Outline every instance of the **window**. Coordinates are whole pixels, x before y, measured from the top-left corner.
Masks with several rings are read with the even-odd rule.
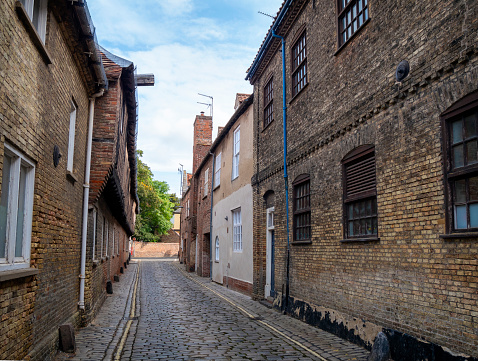
[[[105,253],[104,253],[107,258],[109,254],[108,252],[109,240],[109,236],[108,223],[105,217],[105,230],[104,234],[105,238],[104,245],[105,243]]]
[[[351,239],[358,238],[377,238],[377,210],[375,157],[374,146],[366,145],[357,148],[347,155],[343,160],[344,182],[344,202],[345,238]]]
[[[273,78],[271,78],[267,83],[265,87],[264,88],[264,114],[263,125],[264,129],[268,125],[273,121]]]
[[[204,179],[204,197],[206,197],[208,193],[208,189],[209,185],[208,186],[209,180],[209,168],[205,170]]]
[[[233,156],[232,175],[232,179],[234,179],[238,177],[239,173],[239,162],[240,142],[240,127],[238,126],[234,132],[234,136],[233,138],[234,142],[233,149]]]
[[[442,115],[445,125],[446,138],[445,143],[448,149],[447,156],[446,171],[449,211],[447,229],[453,231],[478,231],[478,92],[475,92],[459,101],[446,112]]]
[[[113,257],[115,254],[116,247],[115,242],[115,228],[113,225],[112,232],[112,251],[111,253]]]
[[[20,0],[29,18],[43,43],[45,42],[46,31],[47,13],[47,0]]]
[[[219,239],[220,238],[216,237],[215,242],[215,261],[218,262],[219,260]]]
[[[215,164],[215,168],[214,183],[214,187],[218,187],[220,184],[221,165],[221,159],[222,153],[219,153],[216,157]]]
[[[241,214],[241,210],[240,208],[232,211],[233,225],[233,251],[236,252],[242,252],[242,225]]]
[[[107,219],[103,218],[103,222],[101,230],[101,238],[100,253],[100,257],[103,258],[104,254],[104,246],[105,232],[105,228],[106,220]]]
[[[338,38],[339,48],[347,42],[365,23],[369,19],[368,8],[368,0],[338,0]]]
[[[310,190],[310,180],[309,175],[301,175],[293,182],[293,203],[294,219],[293,217],[294,242],[300,243],[305,242],[311,242],[311,223]]]
[[[70,104],[71,106],[70,113],[69,140],[68,147],[67,170],[71,172],[73,172],[74,149],[75,136],[76,120],[77,107],[73,101],[72,100]]]
[[[93,209],[92,218],[93,218],[92,223],[93,223],[92,236],[93,237],[92,248],[93,252],[92,253],[92,260],[95,261],[96,257],[96,246],[97,248],[96,242],[97,218],[97,213],[96,209]]]
[[[189,199],[187,201],[186,213],[186,217],[189,217],[190,212]]]
[[[305,86],[307,83],[307,62],[306,39],[306,32],[304,31],[293,45],[292,50],[292,97],[296,96]]]
[[[31,236],[35,166],[32,161],[28,160],[24,155],[5,143],[3,162],[2,175],[2,183],[0,203],[0,269],[30,268],[30,256]]]

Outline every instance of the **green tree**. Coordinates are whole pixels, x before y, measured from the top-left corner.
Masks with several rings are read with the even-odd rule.
[[[140,204],[140,213],[136,219],[135,234],[137,240],[153,242],[159,241],[160,236],[167,233],[172,226],[170,220],[176,205],[170,200],[169,187],[167,183],[162,181],[154,180],[152,170],[140,159],[143,155],[143,151],[137,149],[137,174],[138,186],[137,191]]]

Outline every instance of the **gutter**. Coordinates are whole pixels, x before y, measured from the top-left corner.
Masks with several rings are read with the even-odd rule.
[[[87,232],[88,210],[90,173],[91,165],[92,144],[92,140],[94,120],[95,99],[102,96],[104,93],[104,88],[99,92],[92,95],[89,101],[89,111],[88,132],[87,147],[85,171],[83,190],[83,202],[82,225],[81,261],[80,272],[80,289],[78,306],[81,310],[85,309],[84,299],[85,287],[86,257],[87,245]]]
[[[213,196],[214,192],[215,170],[215,166],[216,158],[215,153],[208,152],[213,157],[212,162],[211,188],[211,196],[210,217],[210,271],[210,280],[212,281],[213,258],[213,220]],[[214,238],[214,242],[215,244],[215,240]]]
[[[97,88],[103,88],[107,89],[108,83],[105,71],[103,67],[101,56],[98,46],[98,42],[96,37],[95,28],[85,0],[65,0],[69,3],[74,4],[74,11],[77,15],[81,30],[85,40],[84,40],[87,46],[88,52],[86,53],[89,57],[97,80]]]
[[[294,0],[286,0],[280,12],[274,21],[270,31],[268,33],[256,57],[247,74],[245,80],[250,80],[254,75],[265,54],[268,47],[269,47],[273,40],[276,29],[277,30],[291,5]]]

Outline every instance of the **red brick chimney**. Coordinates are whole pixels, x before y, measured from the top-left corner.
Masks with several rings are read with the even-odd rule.
[[[212,128],[213,130],[212,117],[210,116],[205,116],[203,111],[201,115],[197,115],[194,123],[193,156],[193,168],[192,173],[194,174],[202,161],[207,154],[212,143]]]

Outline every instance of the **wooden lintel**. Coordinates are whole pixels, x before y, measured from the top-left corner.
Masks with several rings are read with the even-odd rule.
[[[138,86],[154,86],[154,74],[137,74],[136,76],[135,74],[136,84]]]

